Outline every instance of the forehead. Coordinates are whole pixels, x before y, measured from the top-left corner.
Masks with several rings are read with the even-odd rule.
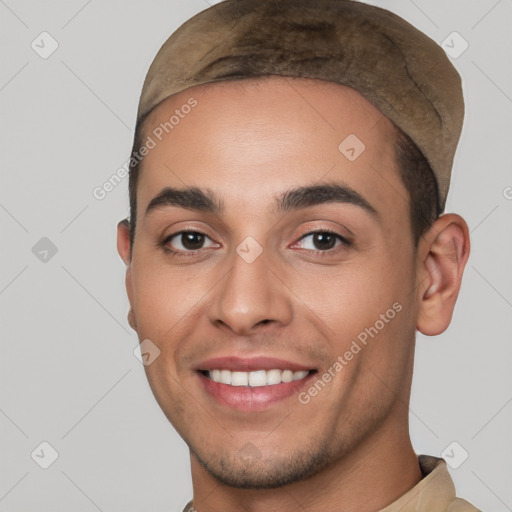
[[[137,192],[139,212],[143,212],[153,197],[165,186],[208,188],[223,196],[224,201],[256,211],[271,201],[273,193],[301,185],[338,181],[381,203],[396,204],[397,196],[407,197],[396,168],[392,123],[358,92],[350,88],[322,80],[272,76],[257,79],[225,81],[192,87],[164,100],[150,114],[143,124],[143,141],[152,140],[155,145],[144,158]]]

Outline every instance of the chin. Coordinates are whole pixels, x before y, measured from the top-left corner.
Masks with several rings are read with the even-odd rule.
[[[248,443],[236,453],[228,454],[215,453],[207,457],[202,457],[191,449],[191,453],[195,456],[202,466],[214,479],[223,484],[231,487],[243,489],[271,489],[291,484],[303,480],[316,474],[331,464],[333,455],[323,449],[319,449],[314,453],[304,452],[298,453],[296,451],[288,456],[281,454],[277,457],[263,457],[253,443]]]

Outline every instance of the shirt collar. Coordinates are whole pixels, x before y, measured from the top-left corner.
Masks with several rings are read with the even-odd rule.
[[[455,488],[444,459],[427,455],[419,455],[418,460],[420,467],[424,477],[420,482],[394,502],[378,512],[421,512],[442,511],[446,510],[455,499],[456,495]]]

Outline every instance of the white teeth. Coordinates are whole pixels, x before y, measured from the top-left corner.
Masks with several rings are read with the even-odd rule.
[[[267,383],[267,377],[266,372],[265,370],[262,370],[258,371],[253,371],[249,373],[248,382],[249,385],[254,387],[259,386],[265,386]]]
[[[242,372],[234,371],[232,372],[231,373],[231,385],[234,386],[247,386],[248,384],[248,376],[247,372]]]
[[[227,370],[221,370],[220,373],[220,377],[218,382],[220,382],[226,384],[231,384],[231,371]]]
[[[244,386],[259,387],[295,381],[305,378],[309,373],[309,371],[296,371],[275,369],[267,370],[259,370],[248,372],[215,369],[208,372],[209,377],[216,382],[236,386]]]
[[[291,382],[293,379],[294,372],[293,372],[290,370],[286,370],[282,372],[282,378],[281,376],[282,382]]]
[[[293,373],[293,381],[296,381],[301,379],[308,375],[308,371],[298,371]]]
[[[274,370],[270,370],[266,371],[266,384],[270,385],[279,384],[282,382],[285,382],[282,377],[282,375],[286,372],[281,372],[283,371],[276,369],[272,369]]]

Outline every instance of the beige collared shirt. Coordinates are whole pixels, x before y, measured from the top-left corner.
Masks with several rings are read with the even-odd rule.
[[[424,478],[415,486],[393,503],[377,512],[482,512],[465,500],[456,497],[454,484],[449,473],[444,459],[426,455],[419,455],[418,459]],[[183,512],[197,512],[190,501],[183,510]]]

